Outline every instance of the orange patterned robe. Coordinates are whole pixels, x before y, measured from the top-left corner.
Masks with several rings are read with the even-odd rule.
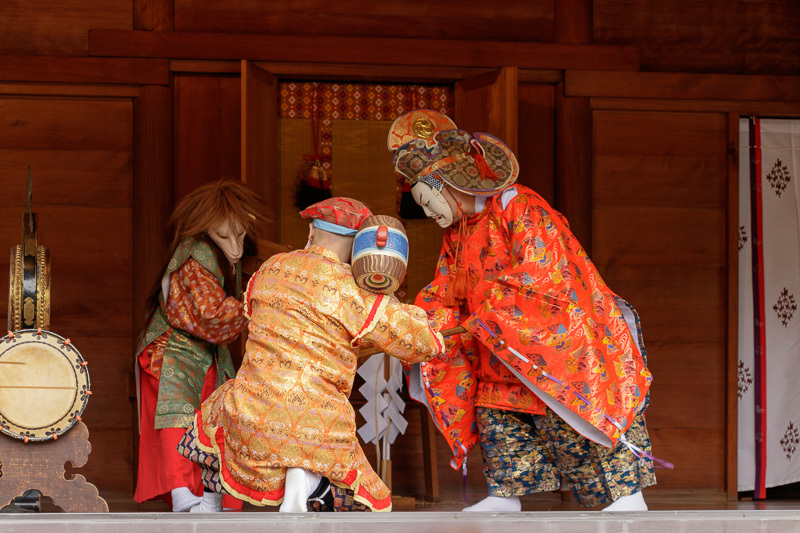
[[[451,336],[446,340],[447,354],[409,370],[411,396],[429,405],[436,423],[455,453],[451,465],[458,468],[469,450],[478,442],[474,407],[479,406],[543,415],[547,405],[584,437],[612,448],[644,407],[652,378],[636,342],[638,318],[634,310],[608,288],[590,259],[570,231],[564,218],[531,189],[517,185],[505,189],[508,202],[504,207],[501,193],[487,200],[485,207],[467,220],[462,262],[466,269],[469,294],[461,306],[449,307],[443,303],[454,272],[459,241],[459,227],[453,227],[445,236],[435,278],[416,298],[416,304],[427,310],[438,330],[463,325],[469,333]]]
[[[425,312],[414,306],[403,304],[391,297],[371,293],[357,287],[348,264],[341,263],[335,254],[316,245],[305,249],[275,256],[263,265],[250,282],[245,300],[251,319],[245,358],[236,378],[222,385],[202,406],[196,418],[197,439],[193,444],[219,458],[221,483],[229,494],[258,505],[282,503],[286,468],[298,467],[326,476],[332,483],[354,490],[356,500],[379,512],[391,510],[391,493],[371,467],[357,441],[354,409],[348,400],[354,380],[359,346],[374,345],[406,363],[423,362],[443,351],[443,337],[430,328]]]

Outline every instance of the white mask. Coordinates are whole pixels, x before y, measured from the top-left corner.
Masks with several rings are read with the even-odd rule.
[[[243,252],[243,243],[246,233],[242,224],[238,221],[233,221],[226,219],[209,230],[208,235],[219,247],[223,252],[230,263],[235,264],[241,259]]]
[[[441,228],[447,228],[453,223],[454,217],[453,211],[444,196],[425,182],[417,182],[411,189],[412,196],[418,205],[422,207],[427,217],[432,218]]]

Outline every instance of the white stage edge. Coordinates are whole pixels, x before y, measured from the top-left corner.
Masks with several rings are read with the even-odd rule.
[[[314,513],[304,514],[248,513],[194,514],[186,513],[125,513],[91,514],[41,513],[0,515],[0,532],[5,533],[140,533],[147,532],[184,533],[253,533],[257,532],[304,533],[467,533],[637,533],[641,532],[708,533],[800,532],[800,512],[789,510],[770,511],[766,510],[726,511],[664,511],[604,513],[600,512],[564,512],[558,511],[506,513],[401,512],[387,513]]]

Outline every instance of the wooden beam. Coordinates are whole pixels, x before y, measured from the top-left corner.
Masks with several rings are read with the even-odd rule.
[[[638,72],[613,72],[566,70],[565,75],[565,96],[571,96],[700,100],[759,101],[800,102],[800,76],[778,76]]]
[[[554,42],[554,0],[537,0],[502,2],[492,2],[488,10],[486,3],[476,0],[439,0],[434,3],[409,5],[405,0],[355,0],[346,2],[279,0],[238,0],[218,1],[180,0],[175,2],[175,31],[219,33],[242,33],[268,35],[322,36],[428,38],[432,36],[442,40],[461,39]],[[98,28],[113,29],[106,26],[96,26]]]
[[[658,111],[674,111],[706,113],[711,112],[735,112],[741,115],[752,115],[778,117],[800,117],[800,101],[793,102],[740,101],[718,100],[678,100],[654,99],[600,98],[590,98],[590,105],[593,110],[635,110]]]
[[[81,97],[134,98],[139,95],[140,88],[135,86],[115,85],[117,86],[103,85],[48,84],[8,83],[0,83],[0,95],[9,96],[28,96]]]
[[[375,65],[417,65],[457,67],[494,67],[515,66],[520,68],[541,69],[638,70],[638,53],[635,47],[538,43],[420,39],[292,36],[280,35],[124,31],[115,30],[91,30],[89,34],[89,56],[168,58],[172,59],[247,60],[258,61],[327,63],[357,63]]]
[[[170,60],[170,72],[178,74],[189,73],[216,74],[233,74],[240,75],[241,68],[240,61],[217,61],[195,60]]]
[[[90,84],[95,83],[121,85],[167,85],[169,81],[169,63],[161,59],[123,58],[98,58],[47,56],[3,56],[0,66],[0,81],[13,81],[53,83],[71,83]]]
[[[257,66],[272,73],[280,78],[305,79],[314,79],[381,82],[445,83],[453,83],[461,79],[486,73],[495,70],[490,68],[408,66],[398,65],[379,65],[312,63],[255,62]],[[177,60],[170,60],[170,71],[174,73],[240,74],[240,62],[231,60]],[[519,83],[554,84],[563,82],[563,70],[520,69],[519,74]]]

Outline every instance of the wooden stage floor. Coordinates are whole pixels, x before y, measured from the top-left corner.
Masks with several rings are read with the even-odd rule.
[[[770,489],[770,500],[753,500],[751,495],[745,493],[738,500],[728,501],[724,495],[700,491],[689,492],[643,491],[650,511],[682,511],[737,510],[796,510],[800,516],[800,483],[779,489]],[[405,498],[401,497],[395,500],[394,512],[459,512],[463,508],[476,502],[483,498],[483,494],[469,494],[466,502],[461,494],[442,495],[440,502],[426,502],[421,499]],[[522,497],[522,512],[562,511],[591,512],[599,509],[586,509],[579,506],[570,493],[553,492]],[[130,495],[100,494],[106,499],[111,513],[133,513],[137,512],[158,513],[169,513],[169,507],[162,501],[147,502],[140,504],[133,501]],[[246,503],[242,512],[249,513],[265,513],[277,512],[277,507],[259,507]]]
[[[524,498],[521,513],[460,513],[461,508],[480,499],[483,495],[470,495],[470,502],[465,503],[460,495],[444,496],[439,503],[415,502],[411,499],[399,501],[401,508],[391,513],[333,513],[281,514],[275,508],[246,505],[243,512],[228,512],[209,514],[171,513],[163,502],[135,503],[129,495],[101,494],[109,504],[110,514],[57,513],[44,502],[41,513],[11,513],[0,515],[0,531],[34,533],[88,533],[112,531],[116,533],[166,532],[173,533],[217,533],[227,528],[238,533],[277,531],[284,533],[542,533],[608,533],[622,531],[629,533],[663,532],[692,533],[746,533],[760,531],[800,533],[800,497],[793,491],[775,495],[770,500],[756,501],[746,497],[729,503],[719,495],[700,493],[671,493],[645,490],[645,496],[651,511],[610,513],[581,509],[569,494],[549,493]]]

